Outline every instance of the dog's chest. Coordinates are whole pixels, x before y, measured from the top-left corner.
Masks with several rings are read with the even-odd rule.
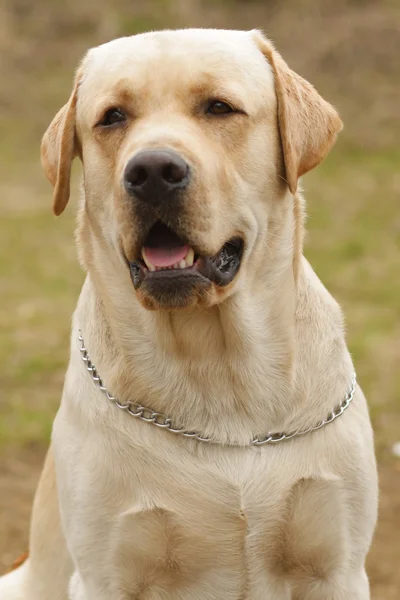
[[[215,600],[291,600],[291,578],[300,562],[307,566],[301,576],[312,577],[319,567],[319,562],[338,568],[338,560],[342,560],[342,531],[335,521],[332,535],[326,536],[328,522],[332,514],[337,515],[341,500],[336,489],[323,478],[316,480],[317,464],[309,452],[307,461],[298,443],[259,449],[218,449],[193,443],[193,455],[167,435],[165,446],[161,445],[157,430],[145,440],[136,439],[134,446],[127,447],[125,437],[114,438],[112,443],[102,445],[97,431],[81,437],[81,444],[67,445],[67,441],[79,438],[65,425],[55,430],[68,447],[67,460],[58,460],[62,516],[73,558],[79,572],[76,589],[85,589],[86,598],[130,600]],[[316,547],[318,551],[309,557],[306,552]]]
[[[162,469],[155,472],[140,467],[136,473],[142,483],[135,502],[117,515],[110,533],[110,542],[116,589],[127,598],[152,600],[167,598],[187,600],[201,597],[209,599],[231,598],[237,600],[265,600],[265,589],[272,590],[271,598],[287,598],[286,584],[275,567],[285,552],[284,525],[288,515],[288,495],[292,482],[288,471],[284,474],[272,466],[260,452],[255,452],[244,458],[239,453],[212,459],[211,455],[179,465],[164,463]]]

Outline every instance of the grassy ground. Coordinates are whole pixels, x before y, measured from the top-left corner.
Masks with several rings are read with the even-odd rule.
[[[381,476],[381,518],[370,561],[374,600],[396,600],[400,595],[400,540],[397,532],[400,526],[400,461],[390,454],[393,443],[400,440],[400,281],[399,277],[400,217],[398,200],[400,189],[399,152],[394,143],[400,131],[393,118],[398,108],[394,91],[399,81],[392,50],[399,3],[385,0],[378,11],[375,3],[359,0],[339,0],[331,11],[324,2],[255,2],[191,0],[185,3],[152,2],[133,13],[124,0],[113,3],[101,0],[104,12],[93,11],[90,0],[69,0],[62,17],[58,4],[38,0],[33,11],[21,0],[9,4],[0,28],[0,57],[7,53],[7,60],[0,58],[0,77],[8,84],[0,89],[0,288],[0,571],[26,546],[30,505],[55,412],[58,405],[67,358],[70,319],[83,278],[76,259],[73,240],[74,218],[73,202],[58,221],[50,214],[51,189],[42,176],[37,157],[40,134],[68,93],[73,65],[85,47],[109,37],[159,25],[189,24],[264,27],[272,33],[286,57],[321,88],[339,106],[347,126],[342,138],[326,162],[304,180],[309,212],[306,254],[320,277],[343,306],[347,318],[348,338],[360,381],[369,400],[375,432]]]

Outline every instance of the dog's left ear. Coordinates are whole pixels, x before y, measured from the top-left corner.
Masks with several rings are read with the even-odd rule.
[[[41,146],[41,160],[43,168],[47,177],[54,188],[53,201],[53,211],[56,216],[60,215],[64,210],[68,202],[70,194],[70,180],[72,161],[78,153],[78,148],[75,125],[75,117],[78,91],[81,79],[81,72],[78,71],[70,98],[67,104],[63,106],[54,118],[44,135]]]
[[[335,142],[337,135],[343,127],[342,121],[334,108],[322,98],[311,84],[289,68],[287,64],[269,41],[257,29],[251,32],[256,43],[268,61],[272,69],[275,81],[275,87],[278,105],[278,118],[286,175],[286,180],[291,193],[296,193],[298,178],[318,165],[324,159]]]

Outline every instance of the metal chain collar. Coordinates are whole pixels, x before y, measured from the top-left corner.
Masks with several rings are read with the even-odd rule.
[[[161,413],[155,412],[151,409],[129,401],[123,404],[110,394],[98,374],[96,369],[89,356],[80,331],[79,339],[81,356],[86,365],[87,370],[91,373],[93,380],[105,395],[115,406],[140,420],[166,430],[172,433],[179,434],[188,438],[192,438],[198,441],[222,445],[237,446],[243,446],[237,443],[227,443],[216,440],[212,438],[202,436],[198,433],[181,428],[174,427],[170,418]],[[333,410],[326,419],[307,429],[293,432],[288,434],[282,433],[269,433],[262,437],[255,437],[247,446],[260,446],[279,442],[301,436],[319,429],[331,423],[341,416],[348,407],[353,399],[356,388],[356,374],[354,373],[351,380],[351,386],[343,402],[335,408]]]

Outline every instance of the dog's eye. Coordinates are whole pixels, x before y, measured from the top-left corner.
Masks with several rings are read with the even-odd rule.
[[[120,109],[116,108],[110,108],[105,114],[102,120],[99,124],[105,127],[110,127],[126,121],[126,116]]]
[[[207,113],[215,115],[219,115],[226,114],[234,112],[233,108],[228,104],[225,102],[219,100],[215,100],[210,103],[207,110]]]

